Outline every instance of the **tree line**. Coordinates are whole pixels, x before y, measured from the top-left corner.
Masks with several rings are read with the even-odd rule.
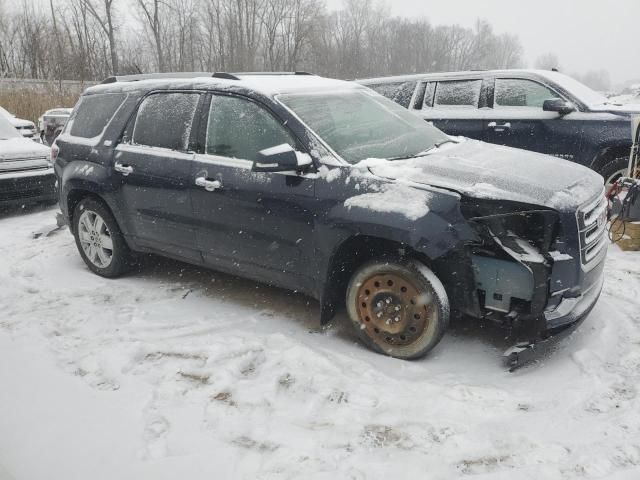
[[[471,29],[455,25],[433,25],[425,18],[392,17],[389,13],[389,6],[369,0],[345,0],[341,9],[330,11],[324,0],[41,0],[41,3],[25,0],[17,4],[0,1],[0,77],[45,79],[100,80],[114,74],[128,74],[161,71],[287,71],[302,70],[344,79],[419,72],[518,67],[523,65],[523,50],[517,35],[496,33],[488,21],[479,19]]]

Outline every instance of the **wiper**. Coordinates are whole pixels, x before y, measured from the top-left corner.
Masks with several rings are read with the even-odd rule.
[[[457,140],[447,139],[436,143],[430,148],[412,155],[401,156],[389,158],[387,159],[391,161],[396,160],[403,160],[423,156],[447,143],[459,143]]]
[[[458,143],[460,142],[451,139],[447,139],[436,143],[432,147],[417,154],[415,155],[418,156],[425,155],[434,150],[439,148],[443,145],[449,143]]]

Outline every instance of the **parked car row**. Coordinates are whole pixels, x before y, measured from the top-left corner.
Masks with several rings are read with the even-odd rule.
[[[502,79],[487,73],[453,75],[443,78],[420,76],[365,82],[383,93],[384,97],[358,83],[327,79],[307,74],[216,74],[162,74],[112,78],[85,91],[52,149],[61,207],[85,264],[98,275],[115,278],[129,269],[136,252],[151,252],[303,292],[320,300],[322,322],[328,321],[337,309],[345,306],[357,336],[375,351],[405,359],[422,357],[440,342],[452,313],[529,328],[529,343],[508,352],[510,361],[518,361],[538,341],[572,329],[588,314],[600,294],[606,250],[606,202],[602,177],[584,166],[538,153],[447,135],[437,125],[454,134],[508,144],[522,134],[537,136],[543,147],[532,143],[530,148],[585,159],[591,151],[607,165],[618,158],[614,144],[587,139],[589,115],[617,122],[618,113],[595,112],[595,104],[584,97],[570,97],[570,86],[539,80],[533,85],[501,85]],[[614,138],[616,127],[602,123],[598,138]],[[558,139],[552,121],[565,126],[569,134]],[[615,151],[603,157],[602,148]],[[436,127],[421,119],[418,110]]]

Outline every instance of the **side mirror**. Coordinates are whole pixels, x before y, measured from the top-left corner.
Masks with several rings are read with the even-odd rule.
[[[265,149],[259,152],[256,159],[253,164],[252,171],[259,172],[272,172],[295,171],[300,171],[305,169],[312,164],[311,159],[308,155],[296,151],[288,144],[282,144],[277,146]]]
[[[565,115],[574,112],[577,108],[571,103],[559,98],[551,99],[543,101],[543,111],[556,112],[561,115]]]

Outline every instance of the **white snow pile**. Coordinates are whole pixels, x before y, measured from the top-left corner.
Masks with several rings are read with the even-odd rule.
[[[86,269],[67,230],[33,239],[32,233],[53,222],[54,209],[0,217],[0,478],[13,480],[240,479],[514,479],[640,479],[640,265],[636,255],[611,248],[603,297],[587,321],[553,353],[531,366],[509,374],[501,365],[499,355],[508,345],[501,330],[454,322],[440,345],[425,359],[408,363],[376,354],[355,343],[347,322],[338,319],[330,329],[319,329],[317,303],[302,296],[198,268],[152,258],[141,271],[113,281],[98,277]]]

